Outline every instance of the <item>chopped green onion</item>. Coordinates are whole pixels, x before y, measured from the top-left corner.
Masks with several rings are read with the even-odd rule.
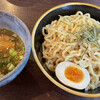
[[[9,50],[9,54],[14,57],[15,56],[17,55],[17,52],[12,48]]]
[[[0,61],[0,68],[4,67],[5,66],[10,62],[6,61]]]
[[[25,47],[23,49],[25,52]]]
[[[10,62],[14,62],[14,57],[10,57]],[[15,57],[16,57],[16,56],[15,55]]]
[[[20,58],[19,57],[17,54],[14,58],[15,58],[16,60]]]
[[[21,51],[23,50],[19,51],[19,55],[21,55],[25,53],[25,51]]]
[[[2,56],[2,53],[0,53],[0,56]]]
[[[8,69],[9,71],[13,70],[15,66],[12,64],[7,64],[9,65]]]
[[[15,50],[11,55],[12,57],[13,55],[13,57],[17,55],[17,52]]]
[[[2,32],[7,32],[6,28],[5,30],[4,28]]]
[[[10,71],[7,69],[5,69],[3,73],[4,75],[8,73]]]
[[[13,42],[18,42],[18,39],[14,39],[16,40],[10,40]]]
[[[23,59],[23,56],[20,56],[20,59]]]
[[[14,48],[10,48],[12,49],[9,49],[9,53],[11,56],[14,51]]]

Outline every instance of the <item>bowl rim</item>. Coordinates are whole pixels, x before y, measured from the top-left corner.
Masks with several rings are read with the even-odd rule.
[[[84,5],[99,9],[100,9],[100,7],[92,4],[87,3],[75,2],[69,2],[71,3],[66,3],[58,5],[46,11],[45,13],[41,15],[35,24],[32,31],[32,49],[33,55],[38,66],[46,77],[53,83],[60,88],[65,91],[73,94],[76,95],[84,97],[100,97],[100,93],[98,93],[94,94],[96,93],[91,94],[93,93],[87,94],[89,93],[83,93],[73,90],[68,87],[67,87],[62,84],[58,82],[49,75],[42,66],[42,65],[39,60],[37,54],[36,55],[35,45],[34,40],[35,42],[35,36],[36,30],[41,20],[49,13],[54,10],[65,6],[74,5]]]
[[[18,71],[23,65],[24,67],[22,69],[24,68],[29,58],[31,50],[31,43],[32,45],[31,41],[31,37],[30,32],[28,28],[24,22],[19,18],[13,14],[3,10],[0,10],[0,12],[4,14],[12,17],[20,23],[22,23],[20,24],[24,27],[23,28],[27,30],[27,35],[28,33],[27,37],[28,35],[28,48],[24,50],[26,51],[27,50],[27,52],[25,52],[24,57],[23,58],[17,66],[11,71],[7,74],[0,78],[0,82],[4,81],[5,80],[8,82],[4,82],[4,84],[0,86],[0,87],[7,84],[8,83],[13,80],[20,72],[16,74],[16,76],[14,76],[12,75],[17,72],[15,71]],[[11,76],[13,76],[13,77],[12,80],[6,78],[9,78]],[[19,37],[20,37],[20,36],[19,35]],[[24,43],[24,45],[25,45],[25,44]]]

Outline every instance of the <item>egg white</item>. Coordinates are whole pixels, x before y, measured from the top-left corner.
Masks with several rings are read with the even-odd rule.
[[[69,65],[73,65],[73,63],[71,62],[62,62],[58,64],[55,70],[55,73],[57,77],[59,80],[60,81],[65,85],[73,88],[81,90],[81,89],[85,89],[88,85],[90,81],[90,77],[89,73],[86,69],[81,67],[77,65],[75,66],[80,69],[81,69],[84,75],[84,78],[81,82],[77,83],[73,82],[66,78],[65,74],[65,70]],[[73,67],[75,67],[74,65]]]

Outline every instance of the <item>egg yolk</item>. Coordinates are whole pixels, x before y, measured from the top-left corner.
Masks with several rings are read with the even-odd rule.
[[[82,70],[76,67],[70,66],[68,66],[65,70],[65,75],[68,80],[69,78],[69,80],[74,82],[77,83],[81,82],[84,78],[84,75]]]

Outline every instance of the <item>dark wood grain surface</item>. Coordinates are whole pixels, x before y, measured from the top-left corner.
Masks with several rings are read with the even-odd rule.
[[[0,100],[99,100],[100,98],[87,98],[76,96],[67,92],[66,92],[62,90],[56,86],[46,78],[37,65],[33,57],[32,52],[29,60],[26,66],[19,76],[17,78],[7,85],[0,88]],[[70,2],[85,2],[93,4],[100,6],[100,0],[0,0],[0,10],[4,10],[13,14],[14,14],[22,20],[28,27],[31,33],[34,26],[34,25],[39,17],[46,11],[51,8],[57,5]]]

